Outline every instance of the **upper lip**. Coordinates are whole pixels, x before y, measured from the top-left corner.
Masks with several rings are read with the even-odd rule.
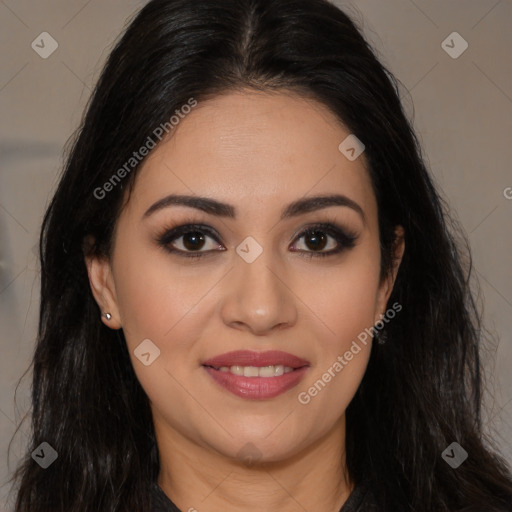
[[[282,365],[296,369],[305,366],[309,366],[309,362],[292,354],[276,350],[261,352],[257,352],[244,350],[230,352],[216,356],[203,362],[203,366],[210,366],[215,368],[237,366],[251,366],[258,367]]]

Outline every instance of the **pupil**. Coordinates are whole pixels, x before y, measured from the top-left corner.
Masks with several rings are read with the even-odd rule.
[[[204,243],[204,239],[203,235],[199,232],[191,232],[183,235],[183,244],[187,249],[192,250],[196,250],[202,248]]]
[[[326,236],[322,232],[316,231],[310,232],[310,233],[306,239],[306,243],[309,249],[314,249],[316,250],[325,248],[326,242]]]

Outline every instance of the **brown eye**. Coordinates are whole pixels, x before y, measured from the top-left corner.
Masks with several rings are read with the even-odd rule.
[[[195,232],[190,232],[186,234],[182,235],[183,241],[183,246],[188,250],[192,251],[201,249],[205,243],[205,238],[202,233],[198,231],[193,231]]]
[[[303,243],[293,246],[292,251],[301,253],[306,257],[320,256],[320,257],[338,254],[347,249],[354,247],[357,236],[355,233],[349,233],[337,226],[331,223],[324,223],[307,228],[297,236],[297,240],[305,239]]]
[[[327,244],[327,237],[323,232],[319,231],[311,231],[304,235],[306,246],[310,249],[314,251],[323,250]]]

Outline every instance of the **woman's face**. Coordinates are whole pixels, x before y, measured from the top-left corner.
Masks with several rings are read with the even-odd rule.
[[[111,260],[88,260],[91,285],[102,310],[113,314],[107,325],[123,328],[135,372],[151,403],[157,435],[188,441],[231,458],[247,455],[270,461],[284,460],[311,445],[334,430],[344,429],[344,413],[364,374],[370,353],[371,339],[361,335],[384,315],[394,276],[381,281],[377,206],[363,155],[351,161],[337,147],[351,134],[320,104],[285,93],[236,92],[200,103],[173,130],[172,137],[157,146],[144,161],[131,195],[118,220]],[[190,227],[172,234],[171,230],[186,225]],[[187,196],[186,204],[171,196]]]

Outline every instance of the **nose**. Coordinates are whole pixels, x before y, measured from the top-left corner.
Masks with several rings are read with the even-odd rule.
[[[271,261],[270,251],[264,251],[253,263],[248,263],[241,258],[237,258],[224,294],[221,307],[221,313],[224,323],[230,327],[247,331],[255,335],[263,336],[273,331],[291,327],[296,323],[298,315],[296,303],[297,299],[293,292],[293,284],[282,265],[277,265],[275,261]]]

